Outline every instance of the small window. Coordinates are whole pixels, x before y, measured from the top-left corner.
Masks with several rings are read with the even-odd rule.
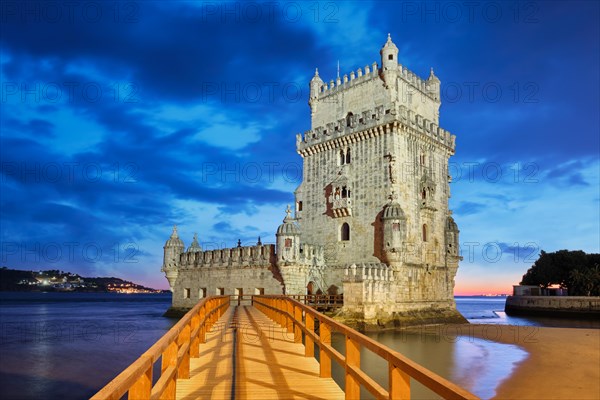
[[[398,232],[399,230],[400,232],[400,224],[398,223],[393,223],[392,226],[392,231]],[[389,247],[389,244],[388,245]]]
[[[224,295],[225,293],[225,292],[224,288],[216,288],[216,295]]]
[[[297,211],[302,211],[303,207],[303,205],[302,201],[298,201],[297,204]]]
[[[350,228],[348,224],[349,223],[343,223],[341,227],[341,240],[344,241],[349,241],[350,239]]]
[[[425,200],[426,200],[427,194],[426,190],[427,189],[423,188],[422,193],[422,199]]]
[[[422,229],[422,238],[423,242],[427,242],[428,239],[427,224],[423,224]]]
[[[254,293],[256,295],[264,295],[264,288],[255,288]]]
[[[393,60],[393,55],[391,54],[388,55],[388,60]]]
[[[347,127],[351,127],[352,123],[352,119],[353,115],[350,111],[347,115],[346,120]]]
[[[199,291],[199,298],[201,299],[206,297],[207,293],[207,288],[200,288]]]
[[[340,150],[340,165],[344,165],[345,163],[345,156],[343,150]]]
[[[189,299],[190,298],[190,294],[191,292],[190,288],[185,288],[183,294],[185,299]]]
[[[347,186],[343,186],[341,192],[341,196],[342,198],[346,198],[350,196],[348,196],[348,191],[346,187]]]
[[[284,246],[287,248],[291,248],[292,246],[292,239],[290,238],[286,238],[285,241]]]
[[[347,164],[349,164],[351,161],[351,157],[349,148],[346,153],[345,162]]]

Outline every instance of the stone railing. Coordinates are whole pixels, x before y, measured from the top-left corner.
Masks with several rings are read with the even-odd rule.
[[[352,281],[357,282],[372,280],[377,281],[387,281],[391,282],[394,281],[394,271],[384,263],[361,263],[359,264],[351,264],[345,268],[343,281],[348,282]]]

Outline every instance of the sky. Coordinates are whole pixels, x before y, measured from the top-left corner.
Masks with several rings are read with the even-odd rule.
[[[441,81],[440,125],[456,135],[456,154],[449,160],[452,181],[450,205],[460,230],[461,261],[456,280],[455,294],[509,293],[542,251],[577,250],[600,253],[600,89],[600,3],[591,1],[469,2],[229,2],[135,1],[31,2],[3,1],[0,5],[0,180],[0,265],[21,269],[60,269],[88,276],[116,276],[156,288],[169,288],[161,270],[163,246],[175,223],[187,247],[196,231],[205,250],[233,246],[237,243],[274,242],[275,231],[302,178],[301,159],[295,150],[295,134],[309,129],[308,84],[317,66],[324,81],[335,78],[338,62],[341,75],[376,62],[389,32],[399,49],[399,62],[425,79],[432,66]]]

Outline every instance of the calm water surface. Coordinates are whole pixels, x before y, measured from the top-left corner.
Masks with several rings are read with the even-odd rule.
[[[125,368],[168,330],[177,321],[161,316],[171,303],[171,295],[138,295],[67,293],[13,293],[1,292],[0,297],[0,398],[5,399],[87,399]],[[526,357],[526,353],[519,347],[463,336],[450,338],[439,330],[427,328],[418,333],[387,332],[369,335],[374,339],[402,353],[428,368],[485,398],[492,397],[499,382],[506,378],[517,363]],[[514,318],[503,315],[504,298],[492,298],[458,297],[457,308],[473,323],[483,323],[552,326],[594,327],[592,321]],[[366,351],[361,357],[363,367],[378,381],[387,385],[387,366]],[[418,398],[435,398],[426,389],[414,384],[413,393]],[[343,372],[334,364],[333,376],[343,384]],[[334,336],[334,345],[342,350],[344,343]]]

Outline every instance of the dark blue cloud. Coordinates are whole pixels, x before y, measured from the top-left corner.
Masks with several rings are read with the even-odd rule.
[[[25,8],[15,1],[16,10],[3,13],[0,42],[2,93],[0,152],[1,161],[0,240],[32,250],[38,244],[73,242],[99,244],[105,258],[92,263],[80,252],[64,266],[80,271],[125,270],[143,279],[156,272],[167,225],[198,220],[189,204],[207,205],[221,222],[208,224],[200,239],[214,243],[256,242],[257,234],[267,241],[284,214],[274,216],[268,224],[237,222],[234,216],[256,216],[264,206],[280,207],[293,200],[291,191],[300,183],[302,159],[295,152],[295,134],[309,128],[308,81],[317,65],[326,81],[333,77],[338,58],[347,72],[379,59],[378,52],[389,30],[400,50],[400,62],[425,78],[433,65],[442,82],[441,125],[457,135],[457,154],[452,160],[463,173],[453,181],[453,190],[475,185],[497,184],[495,193],[480,193],[475,201],[453,198],[459,217],[484,212],[483,198],[507,203],[520,200],[498,189],[514,184],[514,165],[532,165],[537,184],[574,188],[593,186],[585,172],[599,159],[599,36],[597,3],[533,2],[533,10],[520,2],[480,3],[471,22],[464,4],[460,3],[461,19],[453,21],[449,3],[381,2],[373,4],[337,3],[336,22],[323,23],[324,13],[317,21],[312,9],[302,3],[303,19],[294,22],[277,10],[272,19],[266,15],[256,21],[247,15],[224,15],[218,2],[216,14],[203,3],[121,2],[99,3],[102,18],[92,21],[76,10],[72,20],[65,15],[58,22],[22,13]],[[109,260],[113,243],[125,244],[137,243],[139,258],[155,267],[144,269]],[[12,266],[35,266],[37,261],[12,253],[7,262]],[[484,8],[491,13],[495,4],[503,9],[497,22],[482,14]],[[470,180],[465,164],[479,162]],[[495,165],[499,166],[503,178],[495,181]],[[28,8],[45,7],[44,3],[28,2]],[[497,87],[502,91],[497,100],[492,98]],[[531,177],[532,169],[520,171]],[[357,11],[366,15],[364,24]],[[346,32],[351,24],[354,37]]]

